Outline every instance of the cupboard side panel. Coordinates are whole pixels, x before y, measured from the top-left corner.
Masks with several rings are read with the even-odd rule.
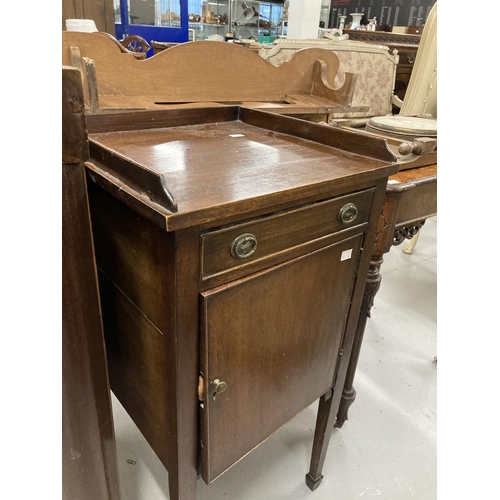
[[[100,271],[99,278],[103,315],[103,319],[111,389],[167,469],[171,468],[168,434],[174,423],[168,419],[168,406],[175,396],[165,361],[169,356],[167,344],[163,335],[109,279]]]
[[[165,232],[115,199],[102,189],[89,182],[89,197],[102,304],[104,330],[109,366],[111,388],[166,467],[170,471],[177,447],[176,428],[176,379],[175,284],[175,247],[173,235]]]
[[[164,311],[173,308],[175,297],[173,285],[174,275],[174,237],[119,201],[92,182],[88,182],[93,232],[95,236],[95,248],[97,265],[123,292],[161,332],[168,330],[169,323]]]

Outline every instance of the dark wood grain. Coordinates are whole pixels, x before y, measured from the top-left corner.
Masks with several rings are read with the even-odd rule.
[[[373,134],[365,136],[360,140],[358,131],[347,128],[331,128],[308,120],[278,115],[265,110],[252,109],[244,106],[218,105],[212,102],[212,105],[199,108],[185,108],[167,109],[160,111],[143,110],[112,112],[87,116],[88,134],[97,134],[105,132],[137,131],[222,122],[230,122],[236,120],[267,130],[302,138],[324,145],[365,156],[391,161],[395,161],[395,157],[388,148],[385,140]]]
[[[228,384],[227,391],[213,399],[211,395],[208,382],[204,410],[208,414],[202,416],[203,477],[208,484],[331,388],[338,354],[343,335],[355,271],[359,257],[361,237],[357,236],[265,271],[202,294],[207,352],[204,370],[207,382],[219,377]],[[341,260],[343,251],[352,251],[350,259]]]
[[[106,113],[95,115],[90,115],[86,116],[88,131],[89,134],[97,134],[101,132],[138,131],[167,127],[177,127],[186,125],[203,124],[229,121],[237,119],[239,111],[238,106],[218,106],[212,103],[209,107],[191,109],[187,108],[172,109],[163,111],[146,111],[148,110]]]
[[[389,175],[398,169],[394,156],[388,150],[384,141],[377,138],[366,138],[358,154],[354,154],[356,134],[278,115],[240,108],[239,119],[200,125],[197,118],[193,125],[163,127],[162,116],[169,117],[169,112],[157,112],[157,128],[90,134],[92,160],[95,164],[94,173],[98,174],[102,164],[109,164],[109,172],[125,184],[130,184],[129,189],[147,196],[146,203],[153,207],[161,207],[159,198],[153,195],[152,174],[166,186],[176,202],[178,209],[172,214],[166,205],[164,212],[167,229],[175,230],[276,204],[307,197],[314,193],[327,193],[363,179],[366,183],[377,177],[382,169]],[[304,169],[299,160],[306,157],[308,168]],[[175,116],[182,116],[182,111],[176,111]],[[141,111],[128,116],[141,116]],[[226,153],[235,150],[235,155]]]
[[[83,161],[88,155],[88,147],[85,135],[85,120],[83,115],[81,82],[79,72],[73,69],[63,69],[63,148],[62,179],[62,402],[62,485],[64,500],[120,500],[115,439],[102,327],[95,261],[93,248]]]
[[[78,164],[85,161],[89,158],[89,148],[86,129],[86,121],[84,113],[84,109],[81,78],[78,70],[67,66],[63,66],[62,77],[62,121],[64,125],[62,128],[62,162]]]
[[[111,387],[169,472],[170,498],[193,498],[197,476],[197,408],[196,390],[198,378],[198,320],[196,316],[198,300],[197,288],[199,269],[199,232],[167,233],[118,201],[96,186],[89,188],[97,260],[101,273],[101,291],[106,342],[110,369]]]
[[[236,267],[243,268],[249,264],[260,260],[264,266],[267,259],[278,253],[288,249],[368,221],[373,195],[373,190],[368,190],[316,204],[307,205],[297,210],[287,211],[265,218],[261,218],[216,231],[212,231],[202,236],[202,280],[226,272]],[[257,241],[257,248],[252,255],[244,259],[235,259],[231,254],[230,250],[232,244],[237,237],[246,233],[254,235]],[[357,207],[358,213],[355,219],[349,223],[341,223],[338,218],[340,209],[348,203],[352,203]],[[252,270],[259,270],[254,265]]]
[[[332,128],[324,125],[302,120],[293,119],[288,116],[278,115],[259,110],[242,107],[239,114],[240,120],[255,126],[298,137],[312,141],[345,151],[368,157],[375,158],[389,162],[394,162],[396,159],[392,152],[389,150],[385,141],[377,137],[365,138],[360,142],[359,135],[354,131],[347,128],[333,128],[337,133],[333,133]]]

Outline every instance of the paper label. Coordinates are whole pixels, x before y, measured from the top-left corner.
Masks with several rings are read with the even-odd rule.
[[[353,251],[352,247],[351,249],[343,251],[341,255],[341,261],[347,260],[351,258],[352,256],[352,249]]]

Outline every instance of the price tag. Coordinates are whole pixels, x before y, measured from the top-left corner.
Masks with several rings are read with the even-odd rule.
[[[351,249],[343,251],[341,255],[341,261],[347,260],[351,258],[352,256],[352,247]]]

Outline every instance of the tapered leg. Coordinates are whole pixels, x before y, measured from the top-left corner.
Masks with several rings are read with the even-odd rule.
[[[313,491],[319,486],[323,478],[322,470],[328,446],[333,428],[333,420],[335,416],[331,414],[331,408],[333,400],[332,391],[330,391],[320,398],[312,452],[310,470],[306,476],[306,485]]]
[[[370,316],[370,312],[374,302],[374,298],[380,287],[381,277],[380,272],[380,267],[383,263],[383,259],[381,255],[372,256],[368,273],[360,312],[356,329],[355,336],[350,358],[341,400],[336,420],[335,427],[341,428],[348,418],[348,412],[349,408],[355,399],[356,395],[353,385],[355,375],[367,320]]]
[[[171,360],[177,381],[176,386],[175,411],[171,417],[176,426],[172,431],[172,463],[169,469],[169,486],[170,500],[196,500],[198,469],[197,457],[198,453],[198,401],[197,397],[198,379],[198,316],[192,312],[197,310],[198,305],[197,282],[199,271],[198,267],[199,237],[195,230],[177,231],[175,244],[176,250],[174,257],[175,261],[175,321],[171,328],[176,334],[174,346],[177,355]]]
[[[197,496],[197,474],[193,474],[191,469],[188,475],[180,470],[169,472],[168,476],[169,496],[169,500],[196,500]]]

